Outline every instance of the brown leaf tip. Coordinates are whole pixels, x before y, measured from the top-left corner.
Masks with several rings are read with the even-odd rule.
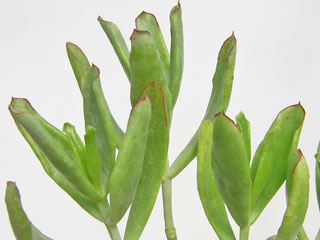
[[[149,31],[139,30],[136,28],[135,28],[132,33],[130,37],[130,40],[133,40],[134,37],[139,34],[146,34],[150,35]]]
[[[159,25],[157,20],[154,14],[144,11],[143,11],[136,17],[135,22],[135,24],[137,29],[139,28],[138,25],[138,21],[141,17],[146,16],[151,16],[155,21],[158,28],[159,28]]]

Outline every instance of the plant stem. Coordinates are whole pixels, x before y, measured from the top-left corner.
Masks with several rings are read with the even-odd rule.
[[[172,211],[172,182],[167,176],[167,172],[169,167],[169,163],[167,158],[167,164],[164,176],[165,176],[162,183],[162,188],[163,206],[164,210],[165,230],[167,240],[177,240],[176,231],[174,225]]]
[[[121,236],[120,235],[119,231],[117,227],[117,225],[109,225],[105,224],[105,225],[112,240],[122,240]]]
[[[240,228],[240,240],[248,240],[249,238],[249,233],[250,225],[247,226],[242,228]]]

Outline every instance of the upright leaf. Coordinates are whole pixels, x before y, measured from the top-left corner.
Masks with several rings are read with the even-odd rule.
[[[289,188],[289,196],[288,200],[287,207],[283,220],[278,232],[276,240],[290,240],[295,238],[299,232],[303,224],[306,213],[308,207],[309,193],[309,172],[307,164],[300,150],[294,153],[300,157],[292,173]]]
[[[146,149],[146,145],[151,114],[151,105],[150,101],[147,97],[137,102],[132,109],[128,122],[127,129],[118,154],[116,163],[110,178],[110,205],[111,209],[108,221],[110,224],[115,225],[122,218],[132,202],[137,188],[141,173]]]
[[[154,81],[149,85],[148,85],[143,93],[142,97],[146,95],[148,96],[151,102],[151,109],[152,109],[145,154],[141,175],[132,205],[130,211],[126,227],[124,239],[127,240],[134,240],[139,238],[148,220],[156,200],[163,177],[166,164],[167,153],[168,149],[169,133],[168,119],[165,104],[164,95],[161,85]]]
[[[234,240],[236,239],[228,219],[223,200],[218,190],[211,165],[211,161],[213,124],[208,120],[204,120],[200,128],[199,137],[199,142],[197,158],[197,183],[200,199],[206,215],[211,225],[219,238],[220,239],[227,240],[231,239]]]
[[[98,20],[102,28],[106,34],[124,70],[126,74],[129,81],[131,77],[129,59],[129,51],[126,44],[124,39],[118,27],[113,23],[109,21],[103,20],[99,15]]]
[[[236,117],[236,122],[242,134],[243,139],[246,147],[248,160],[250,164],[251,156],[251,132],[250,123],[246,118],[243,112],[240,112]]]
[[[316,186],[317,196],[319,211],[320,209],[320,143],[319,143],[316,155],[315,154],[316,162],[315,170],[316,182]]]
[[[221,48],[219,53],[218,60],[215,73],[212,81],[213,85],[211,94],[207,109],[204,118],[204,120],[210,119],[212,122],[215,114],[223,110],[226,112],[229,102],[232,88],[236,55],[236,39],[233,33],[223,44]],[[199,129],[195,134],[174,162],[170,169],[167,176],[171,179],[178,175],[195,157],[197,154],[198,141],[198,137]]]
[[[297,146],[305,115],[305,111],[301,105],[297,104],[286,108],[280,112],[275,120],[272,124],[264,139],[260,144],[253,159],[251,167],[251,175],[254,183],[257,175],[258,168],[265,168],[264,164],[269,164],[271,159],[272,164],[269,176],[262,190],[260,191],[261,193],[255,202],[252,201],[250,223],[252,224],[257,218],[281,186],[286,178],[289,161],[292,154],[297,148]],[[280,129],[278,137],[276,137],[279,144],[274,144],[276,145],[270,153],[265,153],[269,149],[264,147],[267,143],[270,132],[274,131],[275,127]]]
[[[5,199],[10,222],[15,236],[17,240],[48,240],[52,239],[43,234],[31,223],[23,209],[20,195],[19,191],[14,182],[7,182],[7,185]]]
[[[217,186],[222,197],[228,208],[230,213],[236,222],[241,228],[247,226],[249,222],[250,204],[250,199],[252,183],[251,181],[249,164],[247,158],[247,151],[240,131],[236,124],[222,112],[215,116],[214,123],[212,154],[212,166]]]
[[[181,15],[182,12],[180,2],[174,7],[172,9],[170,13],[170,27],[171,37],[170,60],[170,76],[169,87],[172,97],[172,106],[174,106],[176,102],[179,93],[181,80],[182,80],[183,69],[184,59],[184,52],[183,47],[184,49],[183,36],[183,28]]]

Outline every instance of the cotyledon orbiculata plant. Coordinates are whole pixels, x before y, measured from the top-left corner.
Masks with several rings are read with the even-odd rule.
[[[87,212],[105,225],[112,240],[132,240],[139,239],[148,220],[162,183],[165,230],[167,240],[175,240],[177,236],[173,221],[171,199],[171,181],[197,156],[197,181],[199,195],[206,215],[217,236],[223,240],[236,239],[228,219],[225,205],[240,229],[240,240],[248,239],[250,226],[254,223],[268,203],[286,180],[287,208],[277,235],[269,238],[278,240],[291,239],[308,239],[302,226],[308,205],[309,183],[308,167],[301,151],[297,149],[305,114],[303,107],[299,104],[290,106],[281,111],[272,124],[251,160],[250,123],[242,112],[236,116],[236,123],[226,115],[231,94],[236,56],[236,40],[234,33],[224,42],[219,53],[210,100],[201,126],[170,167],[168,155],[169,134],[173,110],[178,97],[183,69],[183,33],[180,2],[171,10],[170,17],[171,44],[169,53],[156,18],[151,14],[143,11],[136,19],[136,26],[130,38],[132,47],[129,51],[124,39],[116,25],[99,17],[98,21],[110,41],[130,83],[130,99],[132,107],[125,132],[118,126],[110,111],[101,88],[99,68],[93,64],[91,66],[87,58],[78,46],[70,42],[66,44],[67,53],[83,99],[85,130],[84,140],[79,136],[71,123],[65,123],[61,131],[42,118],[26,99],[13,97],[9,106],[9,110],[19,130],[34,152],[47,174]],[[12,228],[17,239],[51,239],[40,232],[29,220],[22,207],[19,192],[14,182],[8,182],[5,198]],[[130,208],[123,239],[116,225]],[[155,240],[163,238],[155,236]]]

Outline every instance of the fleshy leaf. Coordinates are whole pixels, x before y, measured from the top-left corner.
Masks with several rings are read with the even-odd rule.
[[[316,155],[315,156],[316,160],[316,164],[315,168],[316,172],[315,171],[316,182],[316,186],[317,196],[319,211],[320,209],[320,143],[319,143]]]
[[[142,170],[145,153],[151,113],[151,103],[147,96],[136,103],[132,110],[128,122],[127,129],[118,154],[116,163],[110,178],[110,209],[111,207],[110,215],[108,219],[108,224],[114,225],[121,220],[127,210],[132,202],[135,194]]]
[[[136,24],[136,29],[140,31],[147,31],[150,33],[156,48],[158,49],[162,63],[163,63],[164,70],[166,74],[167,84],[169,83],[168,81],[169,77],[170,65],[170,57],[168,52],[167,47],[161,32],[160,27],[154,15],[143,11],[135,20]],[[161,80],[155,79],[159,82]]]
[[[143,167],[133,203],[132,203],[126,227],[124,240],[132,240],[139,239],[151,213],[156,200],[163,177],[166,164],[169,138],[169,127],[164,98],[164,94],[161,85],[154,81],[149,85],[148,85],[142,95],[143,98],[146,94],[148,96],[151,102],[151,108],[152,110],[149,128]]]
[[[240,131],[236,124],[222,112],[215,116],[213,135],[212,158],[212,166],[217,186],[222,197],[236,223],[242,228],[247,226],[249,222],[250,204],[250,199],[252,183],[251,181],[249,164],[247,158],[247,151]]]
[[[213,128],[213,124],[208,120],[204,120],[200,128],[199,137],[199,141],[197,159],[197,182],[198,190],[202,205],[206,215],[211,225],[219,238],[225,240],[236,239],[230,224],[228,218],[225,207],[224,202],[218,190],[211,165],[212,140]]]
[[[286,179],[289,162],[293,152],[297,149],[299,138],[305,116],[305,112],[303,108],[300,104],[293,105],[286,108],[280,112],[268,131],[264,139],[260,144],[255,154],[251,167],[251,176],[254,183],[257,174],[257,170],[260,164],[268,163],[267,159],[261,163],[262,156],[264,156],[265,146],[270,132],[274,131],[275,128],[280,128],[278,139],[278,143],[272,152],[272,165],[268,179],[261,192],[261,193],[255,202],[252,202],[251,209],[250,223],[252,224],[257,218],[281,186]]]
[[[17,187],[14,182],[7,182],[7,185],[5,199],[6,204],[10,222],[15,236],[17,240],[48,240],[52,239],[43,234],[31,223],[22,207],[21,199],[19,191]]]
[[[226,112],[229,102],[231,95],[234,73],[235,62],[236,56],[236,39],[233,33],[223,44],[221,48],[219,53],[218,60],[215,73],[212,81],[213,85],[211,94],[209,102],[204,118],[204,120],[210,119],[208,120],[214,121],[213,117],[217,113],[223,110]],[[197,155],[198,140],[198,136],[199,130],[198,130],[187,145],[179,155],[170,168],[167,176],[171,179],[178,175]]]
[[[57,170],[79,191],[84,195],[94,201],[99,202],[102,198],[101,194],[96,190],[81,169],[77,161],[72,148],[67,138],[63,133],[43,119],[32,107],[26,99],[13,98],[9,106],[10,112],[18,127],[21,125],[28,135],[41,150]]]
[[[308,207],[309,193],[309,172],[307,164],[300,150],[293,153],[296,154],[300,157],[294,169],[291,177],[289,195],[286,211],[281,225],[278,231],[276,240],[290,240],[295,238],[299,232],[303,224],[306,213]]]
[[[126,74],[129,81],[131,77],[129,59],[129,51],[124,39],[118,27],[113,23],[109,21],[103,20],[99,15],[98,20],[102,28],[106,34],[124,70]]]
[[[242,138],[243,137],[247,152],[247,155],[249,163],[250,163],[251,157],[251,132],[250,123],[246,118],[243,112],[240,112],[236,117],[236,122],[242,134]]]

